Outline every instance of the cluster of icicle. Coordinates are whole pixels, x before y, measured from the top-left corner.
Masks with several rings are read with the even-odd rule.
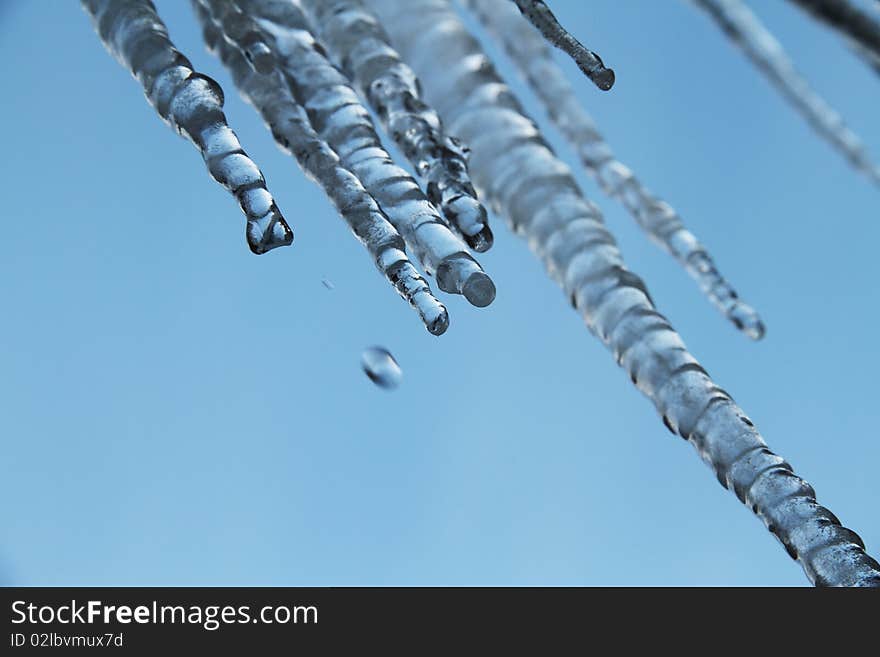
[[[242,96],[258,111],[278,143],[323,190],[389,282],[414,307],[431,334],[443,334],[450,319],[416,266],[435,278],[441,291],[462,295],[476,307],[491,304],[496,289],[473,255],[491,248],[493,239],[481,197],[526,240],[591,329],[608,347],[636,386],[654,403],[668,428],[690,442],[723,484],[756,513],[816,585],[880,586],[880,565],[867,554],[859,537],[816,501],[814,490],[774,453],[732,398],[714,383],[654,305],[641,279],[627,268],[598,208],[584,197],[567,166],[558,159],[447,0],[191,0],[210,50],[222,60]],[[747,335],[759,339],[765,330],[756,313],[739,299],[704,248],[669,204],[656,198],[615,156],[575,97],[541,36],[565,52],[600,89],[610,90],[615,77],[598,56],[565,31],[545,3],[538,0],[464,0],[487,28],[498,38],[559,129],[576,148],[584,165],[608,195],[623,203],[647,234],[682,264],[718,308]],[[262,176],[225,122],[218,83],[196,72],[172,43],[150,0],[82,0],[105,44],[140,82],[159,115],[200,149],[212,176],[238,198],[247,218],[247,242],[256,254],[292,242],[292,235],[267,190]],[[778,71],[779,53],[755,47],[757,26],[745,23],[735,0],[694,0],[711,11],[772,77],[790,82],[793,70]],[[419,178],[395,163],[374,126],[370,108]],[[800,85],[794,104],[828,114]],[[844,128],[813,117],[817,127],[838,136]],[[831,138],[852,156],[853,142]]]

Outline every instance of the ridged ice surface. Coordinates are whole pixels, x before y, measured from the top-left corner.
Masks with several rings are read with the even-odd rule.
[[[257,22],[271,39],[294,97],[306,108],[311,122],[317,132],[339,156],[342,165],[353,173],[377,202],[427,272],[436,276],[440,290],[463,295],[471,304],[481,307],[490,304],[496,295],[494,283],[467,250],[467,245],[451,231],[414,179],[403,169],[396,165],[381,143],[368,112],[347,79],[326,57],[323,48],[310,33],[307,19],[297,5],[284,0],[242,0],[238,4],[257,18]]]
[[[243,12],[235,0],[198,0],[203,7],[210,13],[218,28],[218,34],[222,36],[229,45],[237,49],[245,58],[248,64],[257,72],[268,74],[275,70],[277,65],[272,51],[258,27],[248,15]]]
[[[816,585],[880,586],[880,564],[866,554],[861,539],[816,501],[813,489],[780,457],[771,452],[753,424],[727,394],[713,382],[663,316],[656,311],[641,279],[628,270],[596,207],[583,197],[567,166],[558,160],[482,51],[445,0],[368,0],[368,5],[380,16],[394,43],[422,80],[427,99],[434,104],[449,128],[470,142],[472,148],[471,173],[477,187],[537,253],[589,327],[609,348],[640,390],[652,400],[669,428],[689,441],[725,486],[756,513]]]
[[[480,253],[491,247],[493,239],[485,209],[478,200],[467,171],[466,148],[457,140],[446,135],[435,111],[422,101],[416,77],[390,45],[386,33],[373,14],[358,0],[298,0],[309,17],[318,37],[325,45],[332,60],[358,87],[381,121],[386,133],[392,138],[425,183],[428,197],[441,211],[449,223],[471,248]]]
[[[446,331],[449,321],[446,309],[433,295],[427,283],[406,256],[404,242],[377,204],[352,173],[342,166],[337,155],[315,132],[304,109],[293,97],[280,71],[274,67],[261,72],[250,65],[243,53],[242,44],[236,44],[229,34],[221,36],[222,15],[213,13],[214,3],[203,0],[193,0],[193,4],[202,22],[206,42],[230,70],[235,84],[246,100],[258,110],[279,145],[294,156],[306,174],[320,185],[339,213],[346,221],[355,235],[368,250],[379,270],[418,313],[429,331],[437,336]],[[325,286],[332,290],[332,285],[325,281]]]
[[[264,177],[255,163],[247,156],[233,131],[229,127],[222,109],[224,99],[222,89],[212,79],[194,71],[188,59],[175,48],[168,35],[167,29],[149,0],[82,0],[82,4],[93,19],[97,32],[107,48],[141,83],[149,101],[164,120],[181,135],[189,140],[199,149],[213,178],[235,195],[247,219],[246,235],[249,248],[257,254],[292,243],[293,235],[266,187]]]
[[[875,183],[880,184],[880,169],[871,161],[860,140],[845,124],[841,116],[820,97],[797,71],[780,44],[776,39],[741,0],[690,0],[709,14],[732,41],[736,43],[755,65],[821,136],[831,143],[858,170],[865,174]]]
[[[518,70],[539,98],[552,121],[576,150],[582,163],[604,192],[622,203],[648,235],[676,259],[696,281],[715,306],[738,328],[753,339],[760,339],[765,333],[764,324],[754,309],[740,300],[736,292],[718,270],[708,251],[684,225],[679,215],[669,204],[653,195],[638,179],[629,167],[616,159],[591,118],[577,99],[570,83],[555,62],[545,42],[531,25],[527,23],[509,0],[464,0],[464,4],[474,10],[480,21],[504,47]]]
[[[576,38],[563,28],[547,5],[541,0],[512,0],[526,19],[539,30],[548,41],[571,57],[586,76],[599,88],[603,90],[608,90],[613,86],[615,79],[614,71],[606,67],[598,55],[581,44]]]
[[[865,59],[867,63],[880,73],[880,19],[847,0],[791,0],[819,20],[836,30],[846,37],[857,52]],[[873,6],[876,10],[880,5],[875,2]]]

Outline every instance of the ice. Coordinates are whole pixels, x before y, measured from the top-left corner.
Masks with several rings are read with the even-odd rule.
[[[354,175],[340,164],[338,156],[315,132],[304,109],[293,97],[280,70],[273,68],[263,73],[250,66],[242,52],[229,38],[220,37],[220,20],[212,20],[207,3],[198,1],[193,3],[202,22],[206,42],[219,55],[232,74],[235,83],[242,94],[260,113],[279,145],[294,156],[304,171],[322,188],[355,235],[368,250],[379,270],[401,295],[417,312],[430,333],[439,335],[445,332],[449,323],[447,310],[433,295],[427,283],[406,256],[404,240],[389,222],[379,206]]]
[[[616,159],[593,121],[576,98],[573,88],[553,60],[551,52],[535,29],[524,19],[509,0],[464,0],[464,4],[473,9],[480,20],[502,44],[518,70],[541,101],[552,121],[576,150],[584,166],[606,194],[620,201],[654,242],[673,256],[695,280],[712,303],[738,328],[753,339],[760,339],[766,333],[763,322],[754,310],[740,299],[734,289],[720,273],[708,251],[684,225],[678,213],[668,204],[652,194],[626,165]]]
[[[791,0],[796,4],[833,29],[841,33],[865,61],[880,73],[880,22],[877,18],[848,0]],[[880,6],[875,2],[872,6],[875,10]]]
[[[586,76],[601,90],[610,90],[615,81],[615,74],[612,69],[606,68],[600,57],[594,52],[585,47],[561,26],[555,16],[546,4],[541,0],[513,0],[524,17],[538,29],[549,42],[570,56]]]
[[[84,7],[91,16],[99,35],[107,48],[141,82],[148,99],[164,120],[199,149],[213,178],[236,196],[247,219],[246,238],[251,251],[258,254],[293,243],[293,234],[268,191],[262,174],[254,162],[247,156],[233,131],[229,127],[222,109],[224,100],[221,88],[210,78],[194,71],[188,59],[173,46],[166,28],[150,0],[81,0]],[[261,203],[254,203],[256,190],[263,194]]]
[[[585,200],[567,167],[557,159],[451,7],[443,0],[369,0],[368,5],[380,16],[395,45],[419,75],[426,94],[448,126],[472,145],[471,174],[478,189],[525,239],[561,286],[590,329],[603,341],[640,390],[653,401],[667,428],[690,441],[721,483],[751,508],[800,564],[812,582],[819,585],[880,586],[880,565],[865,552],[857,534],[842,526],[830,511],[817,503],[814,491],[786,462],[769,449],[752,422],[725,391],[718,387],[687,349],[682,340],[654,306],[642,280],[628,270],[596,207]]]
[[[709,14],[729,38],[735,42],[777,89],[803,116],[816,132],[828,141],[858,170],[865,174],[876,184],[880,184],[880,169],[871,161],[860,140],[846,125],[841,116],[820,97],[797,71],[779,42],[741,0],[690,0]]]
[[[456,139],[447,135],[436,112],[422,100],[416,77],[389,44],[387,36],[375,16],[358,0],[300,0],[320,38],[327,46],[330,57],[358,87],[380,119],[386,132],[396,143],[425,183],[428,197],[443,213],[449,223],[474,251],[483,252],[490,248],[493,241],[486,211],[478,200],[467,173],[466,148]]]
[[[495,296],[495,285],[467,250],[467,245],[453,234],[413,178],[394,162],[382,145],[368,112],[347,79],[324,55],[324,50],[311,33],[306,18],[295,4],[278,0],[246,0],[238,3],[256,13],[258,25],[270,35],[294,97],[306,110],[316,132],[339,156],[341,164],[358,178],[402,236],[427,273],[435,275],[440,289],[446,292],[464,295],[471,304],[480,307],[489,305]]]

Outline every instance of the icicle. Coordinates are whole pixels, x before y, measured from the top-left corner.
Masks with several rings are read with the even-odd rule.
[[[606,194],[621,201],[649,236],[675,258],[698,283],[705,294],[733,324],[751,338],[760,339],[765,333],[764,324],[752,308],[738,299],[737,293],[721,275],[708,252],[692,233],[685,228],[679,215],[670,205],[651,194],[627,166],[616,159],[591,118],[578,101],[571,86],[563,73],[553,60],[551,52],[539,34],[524,20],[508,0],[463,0],[503,45],[519,71],[540,99],[552,121],[575,147],[583,164]]]
[[[847,0],[791,0],[816,18],[844,35],[858,53],[874,68],[880,73],[880,21]]]
[[[809,14],[844,36],[854,50],[871,66],[880,73],[880,20],[867,11],[857,6],[848,0],[790,0]],[[880,10],[880,3],[875,0],[871,6],[874,11]]]
[[[841,116],[822,99],[796,70],[780,44],[741,0],[690,0],[706,11],[764,74],[813,127],[822,136],[836,147],[851,163],[855,168],[868,175],[874,183],[880,184],[880,169],[870,160],[860,140],[845,124]]]
[[[568,168],[555,156],[486,57],[445,0],[368,0],[390,33],[395,45],[419,76],[427,95],[449,127],[468,140],[472,147],[471,172],[476,185],[527,241],[565,291],[590,328],[612,351],[639,389],[653,401],[668,427],[690,441],[721,482],[759,516],[816,585],[880,586],[880,564],[865,553],[863,541],[816,501],[813,489],[793,472],[790,465],[770,451],[755,427],[728,395],[713,382],[663,316],[656,311],[642,281],[627,268],[596,207],[584,199]]]
[[[326,58],[322,48],[308,30],[306,18],[297,6],[285,0],[239,0],[239,5],[257,17],[257,22],[270,37],[295,97],[306,109],[317,132],[339,156],[342,164],[359,178],[366,189],[375,199],[427,271],[435,274],[440,288],[446,292],[462,294],[471,304],[481,307],[491,303],[495,295],[494,283],[467,251],[467,246],[449,230],[435,208],[408,173],[396,165],[382,146],[369,114],[344,76]]]
[[[261,73],[268,74],[275,70],[276,64],[274,56],[258,28],[250,18],[242,12],[234,0],[203,0],[201,4],[209,11],[220,29],[220,33],[229,45],[238,49],[253,69]]]
[[[254,162],[248,158],[236,136],[227,124],[222,108],[224,96],[219,85],[208,77],[194,71],[188,59],[175,48],[164,25],[150,0],[82,0],[83,6],[92,17],[99,35],[107,48],[141,83],[149,101],[164,120],[199,149],[213,178],[236,196],[247,219],[246,237],[250,248],[256,255],[292,243],[293,235],[268,191],[262,174]]]
[[[342,166],[337,155],[315,132],[304,109],[295,101],[280,72],[274,68],[261,72],[251,67],[238,44],[230,42],[229,35],[220,36],[220,17],[208,12],[215,3],[193,0],[193,5],[202,22],[206,42],[211,50],[218,54],[231,73],[235,84],[246,100],[258,110],[280,146],[295,156],[302,169],[322,188],[355,235],[368,250],[379,270],[419,314],[429,331],[436,336],[445,333],[449,321],[446,309],[433,295],[427,283],[407,258],[402,237],[391,225],[379,207],[353,174]],[[333,286],[325,280],[323,284],[331,290]]]
[[[300,0],[333,60],[359,88],[380,119],[387,134],[391,136],[425,182],[429,199],[440,208],[448,222],[475,251],[482,252],[490,248],[493,240],[486,211],[477,199],[467,172],[466,149],[456,139],[446,136],[436,112],[421,100],[416,76],[390,46],[383,28],[359,0]]]
[[[615,75],[612,69],[606,68],[600,57],[594,52],[586,48],[572,35],[563,28],[547,5],[541,0],[513,0],[524,17],[541,32],[545,39],[572,58],[586,76],[601,90],[610,90],[615,81]]]

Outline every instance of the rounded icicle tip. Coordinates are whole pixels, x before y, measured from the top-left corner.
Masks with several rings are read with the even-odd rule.
[[[748,337],[755,341],[760,340],[766,335],[766,326],[756,311],[746,304],[739,302],[729,311],[728,316],[733,324]]]
[[[439,311],[432,318],[426,317],[424,318],[426,328],[432,335],[439,336],[445,333],[449,326],[449,317],[447,309],[441,305]]]
[[[465,282],[462,288],[462,293],[471,304],[477,307],[485,307],[491,304],[495,298],[496,294],[496,289],[494,283],[486,273],[481,271],[477,271],[470,275]]]
[[[465,235],[464,238],[469,247],[478,253],[483,253],[489,250],[492,246],[494,242],[494,234],[488,225],[484,225],[480,231],[474,235]]]
[[[615,83],[616,77],[613,69],[606,68],[601,71],[595,73],[592,77],[593,81],[600,90],[607,91],[611,89]]]

